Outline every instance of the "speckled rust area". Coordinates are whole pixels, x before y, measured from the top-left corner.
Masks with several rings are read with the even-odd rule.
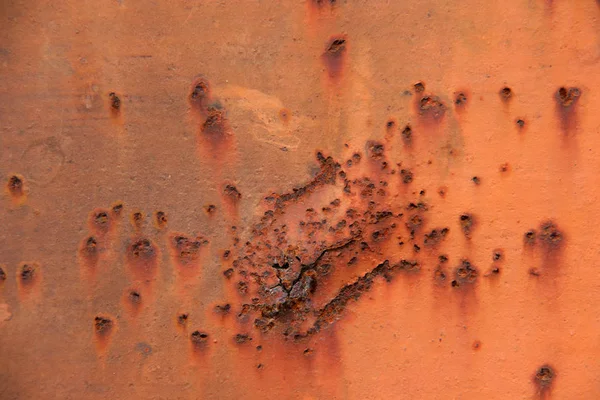
[[[600,2],[594,0],[422,1],[96,1],[8,1],[0,4],[0,169],[3,187],[0,214],[0,399],[600,399],[599,237],[600,133]]]

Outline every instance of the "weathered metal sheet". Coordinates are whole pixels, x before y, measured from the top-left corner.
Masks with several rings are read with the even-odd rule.
[[[600,340],[597,206],[599,101],[600,9],[598,1],[513,0],[502,2],[424,0],[419,2],[357,1],[116,1],[4,1],[0,7],[1,128],[0,167],[5,187],[0,216],[0,399],[597,399],[600,395]]]

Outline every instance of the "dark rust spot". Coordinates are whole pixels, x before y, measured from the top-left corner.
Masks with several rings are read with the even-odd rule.
[[[467,104],[467,97],[465,93],[461,92],[460,92],[455,95],[455,98],[454,102],[457,108],[462,107]]]
[[[330,78],[337,78],[341,73],[347,53],[347,40],[345,36],[336,36],[331,39],[327,45],[322,57],[322,59],[325,65]]]
[[[132,242],[132,243],[129,247],[130,256],[134,259],[145,260],[153,258],[156,254],[156,249],[151,240],[146,238],[142,238]]]
[[[131,219],[132,223],[135,228],[139,228],[142,226],[144,219],[144,214],[141,212],[136,212],[131,215]]]
[[[480,350],[480,349],[482,345],[480,341],[478,340],[477,340],[473,342],[472,346],[473,350]]]
[[[216,305],[214,309],[216,313],[221,314],[228,314],[231,310],[231,305],[228,303],[220,305]]]
[[[227,184],[224,189],[224,194],[229,198],[233,200],[237,200],[241,199],[242,195],[241,194],[235,186],[230,184]]]
[[[208,341],[209,335],[205,332],[197,330],[193,332],[192,332],[190,336],[190,339],[193,346],[197,348],[201,348],[201,347],[205,346]]]
[[[177,323],[181,326],[185,326],[187,323],[189,316],[190,315],[186,313],[182,313],[177,316]]]
[[[7,184],[7,188],[10,194],[15,197],[21,197],[24,193],[24,185],[23,178],[17,175],[14,175],[9,177]]]
[[[27,285],[33,283],[36,277],[37,273],[37,265],[33,264],[25,263],[26,264],[22,264],[20,269],[19,276],[22,284]]]
[[[381,159],[384,155],[385,148],[383,144],[379,142],[375,141],[367,141],[366,146],[367,154],[373,159]]]
[[[460,266],[455,270],[455,279],[452,283],[452,287],[457,287],[466,284],[470,284],[475,282],[478,276],[478,272],[476,268],[467,260],[463,259]]]
[[[400,172],[401,177],[404,184],[408,184],[412,182],[413,180],[413,173],[408,169],[402,169]]]
[[[141,294],[137,291],[133,290],[129,292],[128,297],[129,301],[134,305],[139,305],[141,302]]]
[[[171,249],[173,254],[179,263],[186,264],[193,262],[198,258],[201,248],[209,243],[209,241],[201,236],[191,238],[182,234],[174,234],[171,239]]]
[[[524,234],[524,243],[528,245],[532,245],[535,244],[536,238],[536,231],[532,229],[531,229]]]
[[[114,322],[110,318],[103,316],[96,316],[94,320],[94,330],[97,335],[102,336],[107,336],[111,332],[114,325]]]
[[[580,89],[573,87],[561,87],[556,91],[555,97],[557,104],[556,108],[562,131],[568,133],[577,126],[577,111],[575,106],[581,95]]]
[[[95,227],[101,231],[107,231],[110,225],[110,217],[108,212],[106,211],[98,211],[94,213],[93,218],[93,223]]]
[[[424,92],[425,88],[425,84],[421,81],[418,82],[413,85],[413,86],[416,93],[420,93]]]
[[[435,229],[433,230],[429,233],[424,235],[424,237],[423,244],[428,247],[434,247],[437,245],[445,238],[449,231],[449,228],[442,228],[440,229]]]
[[[550,388],[556,375],[553,368],[547,364],[540,367],[536,372],[534,376],[534,381],[537,386],[539,391],[544,391]]]
[[[199,111],[204,114],[207,110],[207,106],[210,101],[211,97],[211,91],[209,82],[203,77],[197,77],[192,83],[189,95],[189,100],[191,105]]]
[[[540,225],[540,230],[539,239],[547,248],[552,249],[559,247],[564,239],[564,235],[552,221],[546,221]]]
[[[463,232],[465,236],[469,238],[474,227],[474,218],[471,214],[465,213],[466,214],[462,214],[459,218],[460,225]]]
[[[573,87],[565,88],[567,87],[562,87],[557,90],[556,98],[560,106],[567,108],[572,106],[578,100],[581,95],[580,89]]]
[[[443,103],[440,98],[436,96],[432,96],[428,95],[421,98],[419,102],[419,110],[421,115],[426,115],[430,116],[435,119],[442,118],[445,112],[446,107]]]
[[[525,124],[525,121],[522,119],[518,119],[517,118],[516,123],[519,129],[520,128],[524,128]]]
[[[503,250],[499,249],[497,249],[493,251],[493,252],[492,258],[494,262],[501,261],[504,259],[504,255]]]
[[[230,279],[233,275],[234,271],[233,268],[226,269],[228,270],[223,271],[223,275],[228,279]]]
[[[168,220],[167,219],[166,213],[162,211],[159,211],[155,213],[155,222],[158,228],[161,229],[165,227],[167,223]]]
[[[244,344],[249,342],[252,341],[252,337],[251,337],[247,334],[241,334],[239,333],[234,336],[234,341],[238,344]]]
[[[412,129],[410,125],[408,123],[403,130],[402,133],[402,137],[403,141],[406,146],[410,146],[412,143]]]
[[[0,282],[2,282],[6,280],[7,278],[6,274],[3,268],[1,266],[0,268]]]
[[[205,212],[210,215],[213,215],[216,211],[216,206],[212,204],[208,204],[210,205],[205,206]]]
[[[203,134],[220,137],[227,133],[227,126],[226,113],[224,109],[212,106],[207,108],[208,114],[202,126],[201,130]]]
[[[477,176],[473,176],[471,179],[472,181],[475,185],[479,185],[481,183],[481,179]]]
[[[110,92],[112,93],[109,93],[110,106],[113,111],[117,112],[120,110],[121,106],[121,101],[120,99],[115,92]]]
[[[511,88],[507,87],[503,87],[499,92],[500,97],[503,101],[507,102],[508,101],[512,98],[513,94]]]
[[[120,216],[122,212],[124,207],[123,203],[119,202],[114,204],[113,205],[111,208],[112,212],[115,216]]]

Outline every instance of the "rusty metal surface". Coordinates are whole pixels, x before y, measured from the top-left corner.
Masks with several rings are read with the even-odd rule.
[[[417,2],[357,1],[116,1],[4,1],[0,11],[0,171],[5,182],[0,217],[0,399],[598,399],[600,344],[598,249],[598,118],[600,41],[598,1],[513,0],[500,2],[426,0]]]

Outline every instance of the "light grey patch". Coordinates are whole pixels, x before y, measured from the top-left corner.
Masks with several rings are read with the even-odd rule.
[[[143,356],[146,357],[152,354],[152,347],[148,344],[144,342],[138,342],[135,346],[135,350]]]
[[[65,156],[56,137],[50,137],[35,142],[30,145],[24,153],[21,159],[23,163],[26,178],[31,182],[41,186],[45,186],[49,184],[55,179],[64,163]]]

